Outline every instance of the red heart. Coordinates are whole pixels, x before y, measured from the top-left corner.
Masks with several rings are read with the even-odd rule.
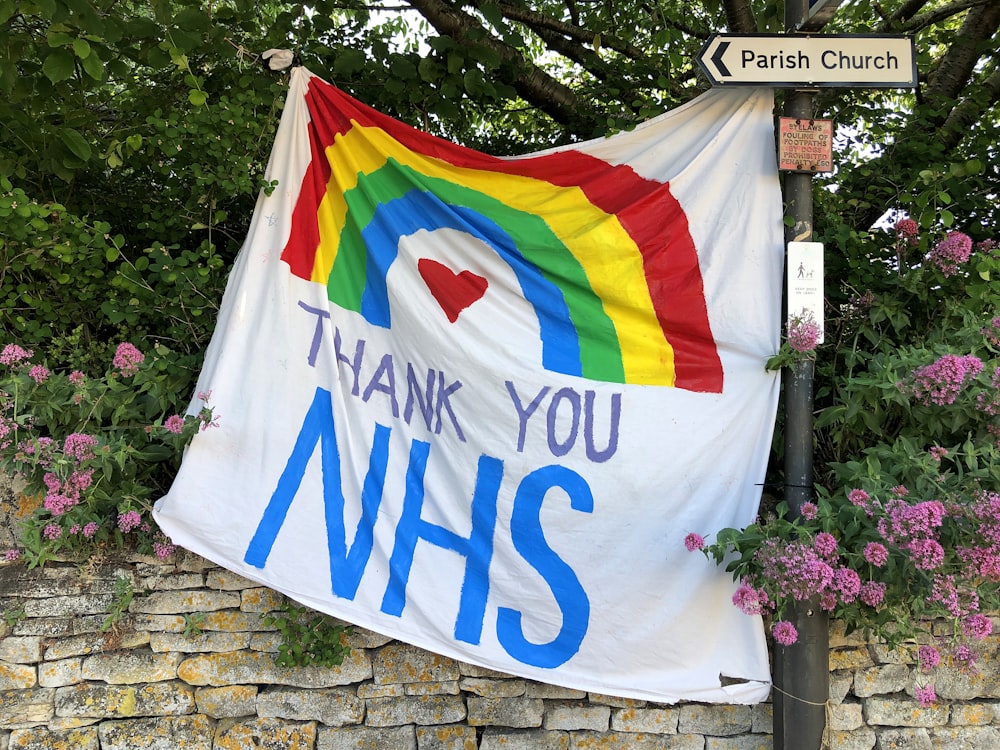
[[[445,265],[428,258],[420,258],[417,265],[419,273],[430,291],[447,316],[450,322],[454,323],[461,312],[483,296],[488,286],[488,282],[486,278],[465,270],[457,274]]]

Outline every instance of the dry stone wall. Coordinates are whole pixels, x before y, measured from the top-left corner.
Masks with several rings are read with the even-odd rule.
[[[772,746],[770,705],[726,706],[695,704],[661,705],[546,685],[465,664],[355,628],[348,638],[353,651],[340,668],[275,666],[279,635],[260,620],[281,605],[283,597],[192,555],[180,553],[169,562],[144,557],[116,563],[93,560],[84,565],[52,564],[29,571],[19,564],[0,565],[0,750],[72,749],[87,750],[361,750],[571,750],[575,749],[764,750]],[[897,654],[834,632],[831,642],[831,702],[828,713],[830,747],[858,750],[893,748],[1000,749],[1000,684],[992,641],[979,674],[945,673],[936,678],[941,704],[924,710],[912,698],[913,667]],[[127,579],[135,593],[123,617],[113,623],[109,614],[122,604],[119,579]]]

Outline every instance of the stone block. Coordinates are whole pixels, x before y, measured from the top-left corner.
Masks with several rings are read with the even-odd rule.
[[[64,659],[100,653],[111,650],[138,648],[149,643],[150,635],[142,631],[123,631],[117,634],[110,632],[99,632],[76,635],[61,639],[53,643],[46,648],[44,656],[47,661]]]
[[[198,612],[209,612],[228,609],[237,609],[240,605],[240,594],[232,592],[197,590],[183,590],[179,591],[157,591],[143,597],[136,597],[130,606],[130,612],[144,614],[180,614]]]
[[[214,723],[204,715],[105,721],[98,725],[98,731],[101,750],[176,750],[213,750]]]
[[[586,691],[584,691],[532,681],[524,681],[525,688],[523,693],[525,697],[546,699],[563,700],[581,700],[588,697]]]
[[[526,692],[526,684],[524,680],[518,679],[496,679],[465,677],[459,681],[460,690],[484,697],[491,697],[495,698],[523,696]],[[535,695],[530,697],[544,697]]]
[[[347,727],[336,729],[319,727],[316,750],[417,750],[415,731],[412,726],[382,728],[362,727]]]
[[[968,703],[952,703],[949,724],[957,726],[977,726],[990,724],[996,715],[997,706],[989,702],[972,702]]]
[[[195,699],[197,711],[212,718],[236,718],[256,715],[256,698],[259,688],[249,685],[235,685],[231,686],[208,688],[200,688],[195,691]]]
[[[896,693],[904,691],[910,684],[912,680],[912,673],[909,666],[898,664],[887,664],[858,670],[854,677],[854,694],[859,697],[866,697]]]
[[[185,629],[186,622],[183,616],[179,615],[165,615],[139,614],[132,613],[132,625],[136,630],[150,632],[160,632],[183,633]]]
[[[205,573],[205,587],[210,589],[219,590],[242,590],[256,587],[260,585],[252,581],[229,570],[221,568],[209,570]]]
[[[885,698],[873,697],[866,700],[864,711],[866,722],[869,726],[914,727],[927,727],[942,726],[947,723],[949,714],[948,705],[938,704],[925,708],[911,698]]]
[[[921,728],[895,728],[893,729],[882,729],[877,732],[879,750],[934,750],[934,746],[931,740],[928,730]]]
[[[483,733],[480,750],[569,750],[571,746],[571,738],[569,732],[542,730],[507,730],[495,728],[487,728]]]
[[[283,640],[282,636],[276,632],[267,632],[263,633],[251,633],[251,638],[249,646],[250,650],[274,654],[278,652]]]
[[[148,635],[150,649],[155,652],[203,653],[240,651],[248,648],[251,640],[251,633],[234,633],[218,631],[210,631],[186,636],[182,633],[152,633]]]
[[[74,619],[69,617],[36,617],[23,619],[12,628],[12,634],[18,636],[40,636],[46,638],[57,638],[74,634]]]
[[[646,700],[627,698],[591,692],[587,696],[592,703],[598,703],[616,708],[640,708],[648,705]]]
[[[610,728],[615,731],[661,734],[677,734],[681,711],[677,708],[621,708],[613,711]]]
[[[0,691],[13,690],[22,690],[31,688],[37,686],[37,674],[36,667],[32,665],[0,662]]]
[[[705,738],[699,734],[684,734],[668,735],[614,732],[605,733],[583,732],[571,732],[571,741],[573,750],[705,750]]]
[[[996,679],[992,676],[991,672],[984,669],[978,669],[974,672],[964,671],[953,666],[941,666],[936,669],[933,675],[933,681],[937,697],[942,700],[959,701],[967,701],[986,696],[996,695]]]
[[[834,703],[842,702],[853,688],[854,680],[854,672],[850,671],[843,671],[841,672],[832,672],[830,676],[829,687],[829,700]]]
[[[764,703],[751,706],[751,731],[754,733],[763,733],[768,734],[773,732],[773,705],[769,703]]]
[[[42,599],[30,599],[24,602],[24,609],[26,616],[30,618],[49,617],[74,617],[84,615],[103,614],[109,610],[114,600],[113,594],[82,594],[74,596],[58,596]]]
[[[260,613],[244,612],[232,610],[207,612],[199,627],[204,631],[246,632],[275,631],[274,627],[265,626],[261,621]]]
[[[859,647],[852,647],[833,649],[829,652],[829,666],[832,671],[845,670],[856,670],[874,666],[874,662],[867,647],[861,646]]]
[[[827,712],[827,722],[830,729],[842,731],[849,731],[861,728],[864,724],[862,703],[854,702],[832,704]]]
[[[612,707],[599,705],[581,704],[547,704],[543,720],[543,727],[547,730],[584,730],[607,731],[610,725]]]
[[[679,707],[680,713],[677,732],[721,736],[743,734],[751,731],[751,720],[750,707],[743,705],[707,705],[690,704]]]
[[[0,729],[11,729],[26,728],[48,722],[54,715],[54,702],[55,690],[51,688],[32,688],[25,690],[8,690],[0,691]]]
[[[458,681],[443,681],[441,682],[431,682],[407,683],[402,686],[404,690],[404,694],[416,696],[423,695],[457,695],[461,692]]]
[[[33,664],[41,661],[42,647],[42,639],[39,635],[32,636],[10,636],[0,639],[0,662],[23,664]]]
[[[860,729],[851,731],[842,731],[832,730],[830,733],[830,747],[840,750],[874,750],[877,740],[875,730],[867,726]]]
[[[245,588],[241,593],[241,603],[240,607],[241,611],[262,613],[276,610],[280,608],[285,600],[283,595],[268,588],[264,587]]]
[[[57,689],[55,700],[56,716],[63,717],[122,718],[172,716],[192,714],[195,710],[194,689],[181,682],[174,681],[134,685],[109,685],[98,683],[84,683]]]
[[[123,651],[93,655],[85,658],[82,665],[82,677],[86,680],[95,680],[113,684],[133,684],[171,680],[178,676],[178,667],[183,657],[179,654],[158,654],[142,651]]]
[[[477,750],[478,746],[477,732],[474,728],[460,725],[420,727],[416,728],[416,740],[418,750]]]
[[[43,663],[38,666],[38,681],[40,686],[53,688],[76,684],[82,681],[82,659],[78,657]]]
[[[352,648],[376,649],[392,642],[393,638],[356,626],[351,626],[346,633],[346,644]]]
[[[139,583],[142,588],[148,591],[172,591],[201,588],[204,584],[203,577],[201,573],[165,573],[159,572],[155,574],[140,577]]]
[[[468,723],[473,726],[494,726],[518,728],[541,727],[544,715],[544,703],[541,699],[521,697],[507,698],[488,698],[471,695],[467,700],[468,708]]]
[[[511,675],[498,671],[476,665],[469,664],[464,662],[458,662],[461,676],[490,678],[497,679],[504,679],[513,677]]]
[[[936,728],[932,730],[932,746],[937,750],[995,750],[1000,747],[1000,727],[992,726],[965,726],[961,727],[954,727]]]
[[[458,661],[403,643],[393,643],[375,651],[372,657],[373,679],[376,684],[435,682],[450,680],[457,681],[460,676]]]
[[[222,729],[217,733],[213,750],[313,750],[316,744],[317,730],[315,722],[301,723],[289,722],[273,718],[259,718],[254,720],[240,721]]]
[[[286,688],[271,688],[257,694],[256,701],[257,713],[259,717],[309,721],[314,720],[328,726],[341,726],[361,723],[365,715],[365,702],[351,691],[344,689],[324,689],[306,690]]]
[[[369,680],[358,685],[356,689],[358,697],[366,699],[371,698],[398,697],[406,695],[405,686],[400,684],[377,685]]]
[[[10,735],[9,750],[99,750],[98,732],[96,727],[75,728],[60,731],[42,727],[30,728],[32,729],[14,730]]]
[[[209,654],[188,658],[180,664],[177,674],[184,681],[197,686],[220,686],[242,684],[265,684],[312,688],[318,688],[352,684],[372,678],[371,663],[366,651],[352,651],[340,666],[331,668],[315,666],[299,667],[278,667],[270,654],[242,651],[216,654]]]
[[[371,698],[366,701],[367,710],[366,725],[374,727],[402,726],[412,724],[426,726],[461,722],[466,719],[466,705],[459,696],[405,696],[386,698]]]
[[[773,750],[773,739],[772,735],[749,734],[740,736],[720,737],[705,737],[705,750]]]

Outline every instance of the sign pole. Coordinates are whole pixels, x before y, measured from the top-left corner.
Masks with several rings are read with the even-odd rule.
[[[826,724],[826,704],[829,694],[829,647],[828,618],[815,599],[795,608],[787,616],[798,632],[798,640],[790,646],[774,645],[773,733],[775,750],[821,750]],[[813,385],[814,361],[806,358],[783,370],[783,388],[785,423],[784,496],[793,517],[800,515],[802,505],[813,499]],[[813,229],[812,173],[786,172],[784,186],[785,213],[794,221],[786,230],[786,242],[811,241]],[[786,116],[812,121],[814,91],[799,89],[787,91],[784,111]],[[786,0],[786,28],[793,31],[808,10],[807,0]]]

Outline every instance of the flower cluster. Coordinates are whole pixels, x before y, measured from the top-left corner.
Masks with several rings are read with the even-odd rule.
[[[53,556],[80,553],[96,545],[134,546],[141,552],[167,557],[176,549],[155,526],[150,516],[151,502],[168,488],[185,445],[198,431],[218,423],[206,401],[197,416],[184,417],[174,412],[169,394],[156,379],[155,358],[149,358],[131,343],[118,345],[104,378],[91,378],[76,369],[67,374],[51,371],[44,363],[34,361],[34,351],[9,343],[0,352],[0,471],[19,476],[26,482],[25,498],[37,498],[33,515],[24,522],[19,549],[0,550],[0,558],[8,562],[24,555],[29,565],[40,565]],[[169,416],[147,423],[151,407]]]
[[[983,610],[994,611],[1000,599],[1000,492],[981,489],[968,499],[942,488],[940,499],[922,499],[905,485],[887,483],[876,491],[855,487],[814,503],[804,503],[796,519],[789,519],[782,505],[774,514],[743,531],[724,529],[713,543],[692,532],[684,542],[689,551],[700,550],[740,579],[732,603],[746,614],[769,617],[775,643],[785,646],[794,644],[798,637],[794,624],[785,617],[790,604],[816,601],[820,608],[845,621],[850,629],[865,628],[894,646],[931,630],[928,623],[914,620],[911,613],[918,610],[925,619],[942,618],[954,624],[954,632],[947,638],[932,637],[933,646],[925,641],[918,651],[919,668],[929,674],[947,656],[950,663],[968,671],[975,670],[978,645],[993,633],[992,622]],[[941,488],[940,465],[950,453],[940,448],[926,458],[927,473],[936,475]],[[925,700],[934,695],[932,682],[921,687]]]
[[[984,365],[982,360],[973,355],[958,355],[946,354],[929,365],[921,366],[913,371],[910,384],[901,384],[901,388],[908,391],[920,402],[925,405],[949,405],[954,403],[965,386],[982,372]]]
[[[802,353],[813,351],[819,342],[821,332],[820,328],[811,315],[805,314],[790,317],[787,326],[787,343],[794,351]]]
[[[971,238],[967,234],[952,231],[948,233],[941,241],[937,243],[928,255],[928,261],[941,270],[946,277],[956,273],[961,265],[968,261],[972,251],[973,244]]]

